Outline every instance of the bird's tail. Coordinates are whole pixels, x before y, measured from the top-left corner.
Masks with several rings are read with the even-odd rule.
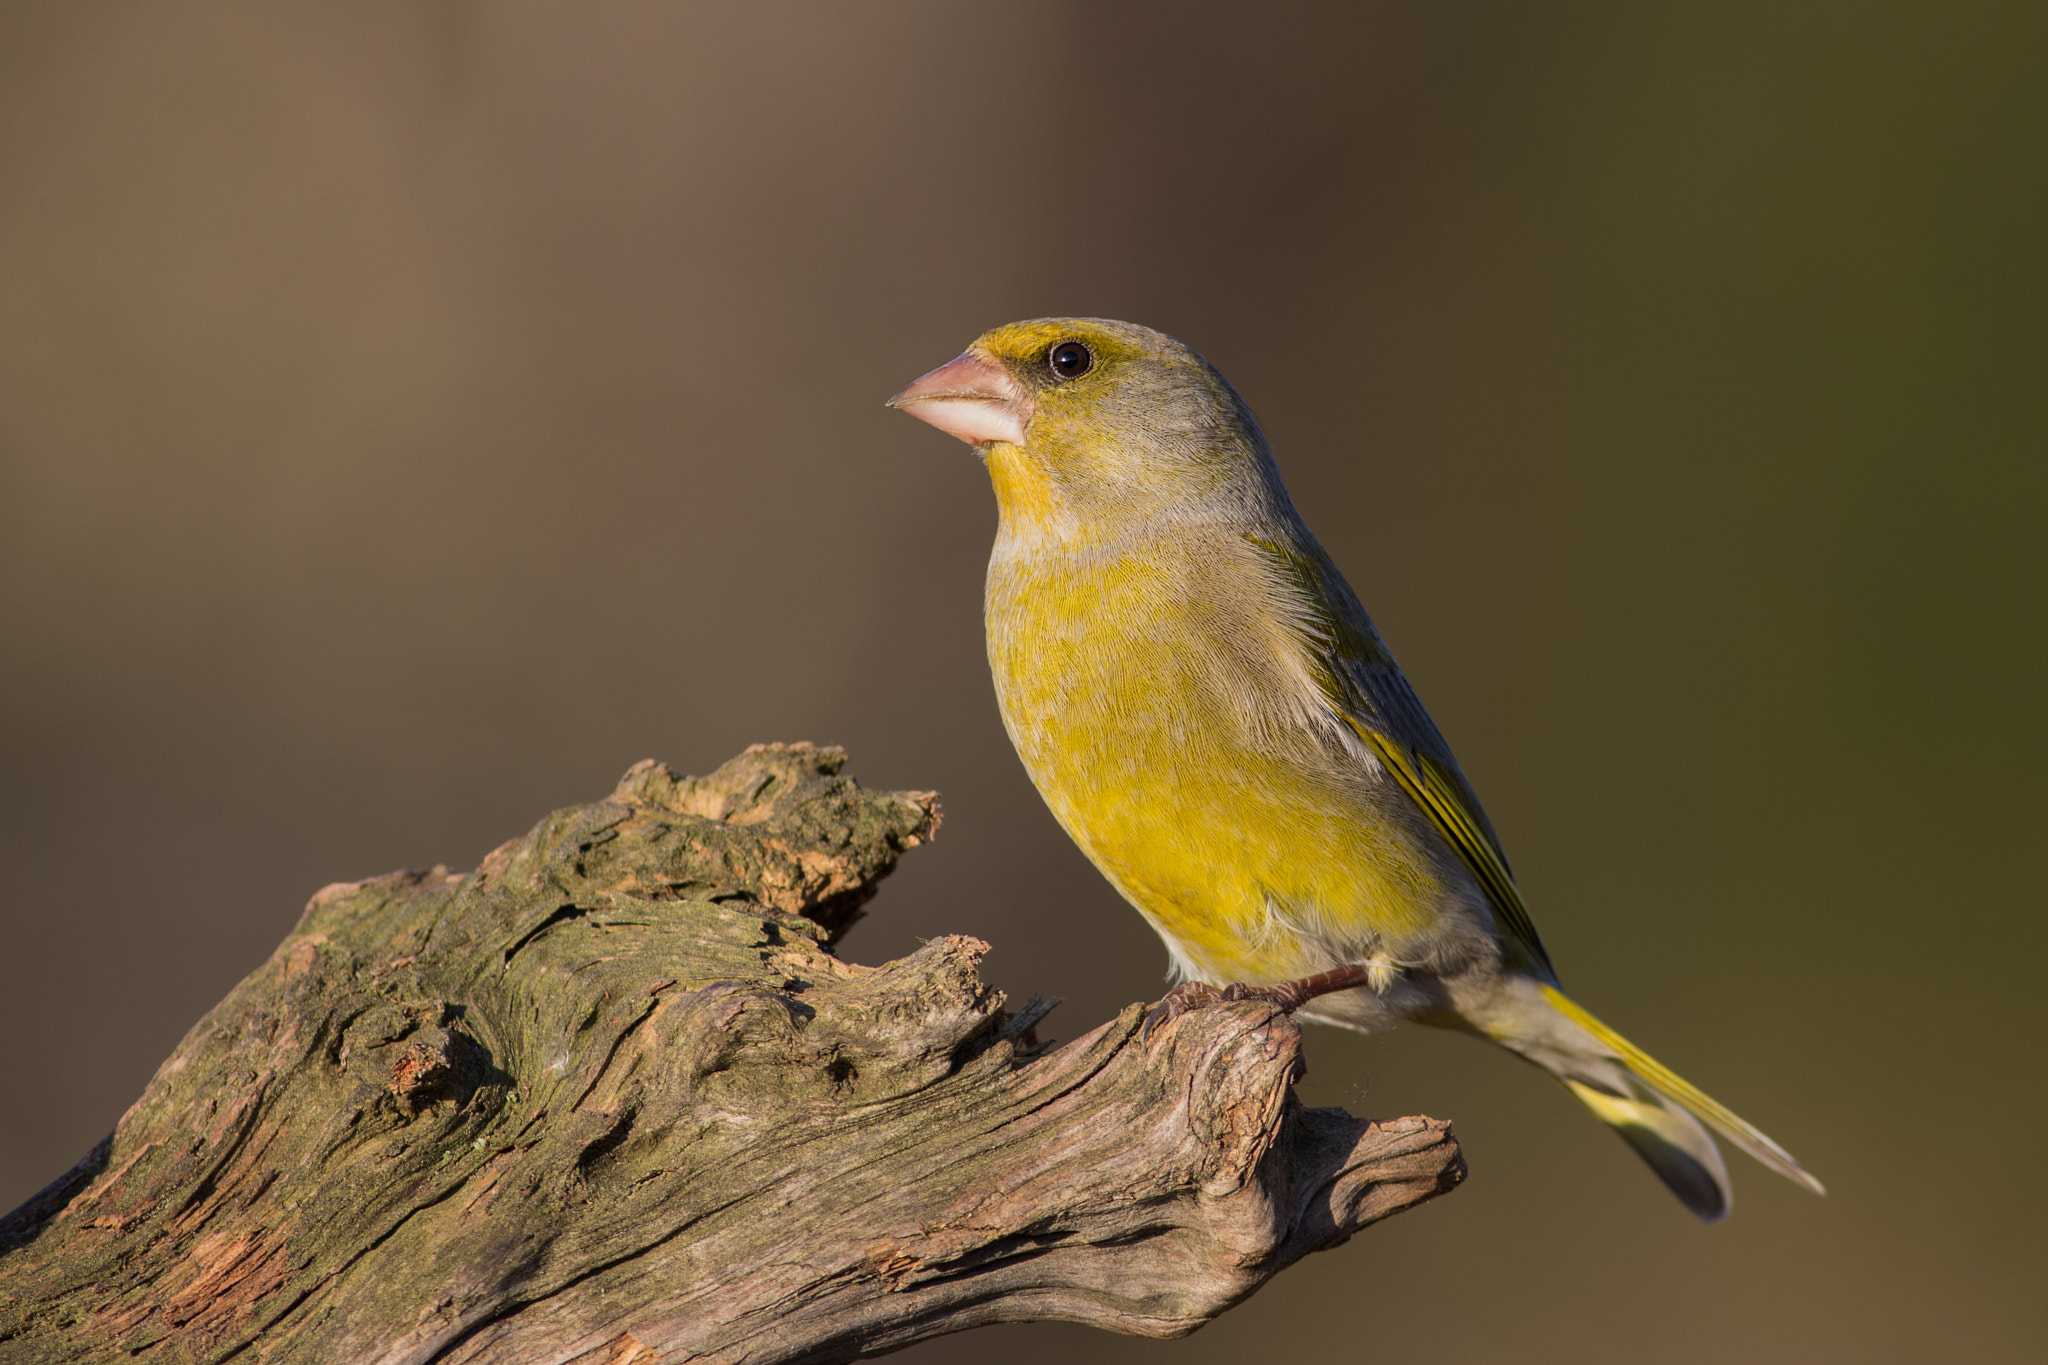
[[[1552,986],[1529,982],[1548,1008],[1514,1011],[1520,1017],[1505,1028],[1487,1030],[1498,1040],[1555,1075],[1597,1116],[1615,1130],[1648,1164],[1682,1203],[1705,1222],[1725,1218],[1732,1204],[1732,1189],[1721,1155],[1702,1122],[1767,1167],[1817,1193],[1825,1193],[1820,1183],[1769,1137],[1645,1053]]]

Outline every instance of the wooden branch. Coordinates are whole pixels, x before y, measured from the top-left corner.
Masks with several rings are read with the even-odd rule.
[[[1241,1003],[1191,1012],[1141,1041],[1139,1005],[1057,1051],[1036,1042],[1045,1001],[1011,1012],[975,972],[984,944],[950,936],[876,969],[845,963],[828,950],[902,851],[931,836],[939,815],[930,793],[869,793],[839,774],[843,753],[804,746],[757,746],[704,780],[638,764],[607,801],[560,811],[468,873],[407,873],[323,889],[277,952],[192,1030],[111,1135],[70,1172],[0,1222],[0,1355],[12,1363],[109,1359],[411,1362],[844,1361],[982,1323],[1059,1318],[1160,1338],[1192,1332],[1296,1259],[1456,1185],[1465,1168],[1447,1124],[1419,1117],[1375,1124],[1299,1105],[1290,1088],[1302,1065],[1297,1027],[1267,1004]]]

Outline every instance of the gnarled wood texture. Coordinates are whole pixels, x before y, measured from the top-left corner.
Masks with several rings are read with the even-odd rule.
[[[950,936],[876,969],[840,961],[829,948],[903,850],[931,836],[939,816],[930,793],[867,793],[843,775],[837,749],[759,745],[704,780],[638,764],[608,800],[558,812],[463,876],[438,869],[325,888],[274,955],[192,1030],[106,1142],[0,1225],[0,1359],[15,1362],[110,1359],[412,1362],[841,1361],[986,1322],[1062,1318],[1155,1337],[1190,1332],[1296,1259],[1455,1185],[1464,1169],[1447,1124],[1417,1117],[1376,1124],[1297,1104],[1298,1029],[1270,1005],[1243,1002],[1189,1013],[1142,1040],[1140,1006],[1056,1050],[1038,1044],[1039,999],[1012,1013],[975,972],[984,944]]]

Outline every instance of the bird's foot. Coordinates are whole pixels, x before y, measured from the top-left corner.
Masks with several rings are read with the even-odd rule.
[[[1352,964],[1302,978],[1261,986],[1233,983],[1220,988],[1203,982],[1190,981],[1174,986],[1148,1015],[1140,1039],[1149,1044],[1155,1030],[1183,1014],[1216,1004],[1246,1000],[1268,1001],[1290,1014],[1316,997],[1370,983],[1373,970],[1366,964]]]
[[[1196,981],[1184,981],[1170,989],[1158,1004],[1148,1014],[1141,1032],[1141,1042],[1148,1045],[1157,1029],[1179,1016],[1220,1002],[1225,998],[1223,990],[1207,983]]]

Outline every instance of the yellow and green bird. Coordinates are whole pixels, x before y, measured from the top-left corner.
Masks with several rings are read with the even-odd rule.
[[[987,643],[1002,717],[1025,767],[1065,831],[1163,938],[1182,982],[1161,1006],[1166,1015],[1219,998],[1265,997],[1316,1019],[1367,1030],[1404,1020],[1478,1033],[1552,1073],[1639,1153],[1690,1210],[1710,1222],[1728,1213],[1732,1188],[1707,1124],[1765,1165],[1819,1193],[1821,1185],[1767,1136],[1648,1056],[1564,995],[1493,830],[1447,745],[1347,583],[1300,519],[1254,416],[1223,376],[1189,347],[1148,327],[1100,319],[1044,319],[997,327],[889,402],[982,450],[1001,513],[986,585]]]

